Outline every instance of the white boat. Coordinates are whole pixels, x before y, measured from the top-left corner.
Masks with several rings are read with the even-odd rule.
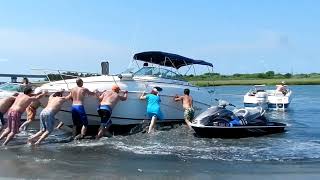
[[[13,95],[18,92],[18,93],[23,92],[23,88],[21,84],[17,83],[5,83],[0,85],[0,99],[2,99]]]
[[[164,119],[158,122],[183,122],[183,110],[181,102],[175,102],[174,98],[177,94],[182,95],[185,88],[191,89],[189,94],[193,96],[194,108],[197,114],[207,109],[210,105],[213,99],[207,89],[195,86],[181,79],[182,76],[168,69],[168,68],[175,69],[185,66],[192,66],[196,64],[205,65],[209,67],[213,67],[212,64],[204,61],[191,59],[178,55],[156,51],[150,51],[136,54],[135,53],[133,61],[137,63],[142,61],[145,63],[150,63],[156,66],[143,66],[141,69],[134,73],[125,73],[118,75],[105,75],[82,78],[85,87],[92,91],[97,90],[101,91],[110,90],[112,85],[116,83],[120,88],[129,92],[127,101],[119,102],[113,111],[111,119],[114,125],[127,125],[140,124],[143,120],[148,119],[146,115],[146,102],[139,99],[143,91],[149,92],[154,87],[161,87],[162,91],[160,92],[161,102],[161,109],[164,115]],[[100,125],[100,119],[97,112],[98,100],[94,97],[85,97],[84,104],[90,125]],[[76,87],[76,79],[67,79],[69,80],[64,80],[47,83],[37,88],[37,91],[43,90],[47,90],[50,92],[55,92],[63,89],[67,90]],[[71,102],[69,102],[64,104],[61,110],[55,117],[68,125],[72,125],[71,106]]]
[[[260,106],[264,109],[278,110],[282,110],[284,111],[288,109],[292,99],[292,92],[290,89],[286,88],[287,90],[285,94],[275,89],[271,90],[267,90],[265,85],[256,85],[246,93],[244,97],[244,106],[247,108]]]

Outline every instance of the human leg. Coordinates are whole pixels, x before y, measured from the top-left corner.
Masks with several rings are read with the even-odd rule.
[[[7,145],[10,140],[19,132],[19,125],[21,117],[21,113],[17,111],[10,111],[8,114],[8,126],[10,130],[10,133],[8,134],[6,139],[4,143],[3,144],[3,145]]]
[[[61,121],[60,121],[56,128],[57,129],[59,129],[65,124]]]
[[[2,145],[4,146],[8,144],[9,141],[14,137],[16,133],[12,132],[10,132],[7,136],[6,140],[5,141]]]
[[[151,132],[154,128],[157,118],[157,116],[153,115],[155,116],[152,116],[151,122],[149,128],[148,133],[152,133]]]
[[[19,131],[22,131],[27,129],[29,124],[35,119],[36,113],[36,109],[30,106],[28,106],[27,110],[26,108],[27,117],[27,121],[26,121],[20,126]]]
[[[5,129],[2,133],[0,137],[0,141],[1,140],[5,137],[10,133],[10,128],[9,127]]]
[[[8,112],[7,121],[7,127],[2,133],[0,137],[0,141],[1,140],[8,135],[11,131],[12,123],[13,119],[12,119],[13,117],[10,111]]]
[[[3,128],[5,124],[5,119],[4,121],[3,113],[0,112],[0,116],[1,126]]]
[[[37,140],[47,129],[46,120],[48,117],[48,112],[45,108],[40,114],[40,131],[39,131],[28,139],[28,143],[32,144],[37,141]]]
[[[72,106],[72,112],[73,128],[73,137],[74,137],[78,135],[78,128],[80,125],[79,123],[80,117],[78,112],[76,106]]]
[[[80,120],[82,125],[81,132],[81,136],[82,138],[86,135],[88,124],[87,116],[85,111],[84,106],[82,106],[79,108],[80,112]]]
[[[191,125],[190,125],[192,120],[194,116],[194,112],[193,108],[187,108],[189,109],[185,109],[184,114],[184,118],[187,125],[189,129],[192,129]]]
[[[32,144],[37,141],[35,140],[40,137],[45,131],[39,130],[41,131],[39,131],[35,134],[30,137],[27,142],[31,144]]]
[[[20,127],[19,130],[20,131],[26,130],[28,126],[31,122],[33,120],[29,120],[25,121]]]
[[[111,126],[112,122],[110,119],[111,115],[112,111],[111,113],[111,107],[109,111],[109,109],[100,109],[99,108],[98,113],[101,119],[101,125],[99,129],[98,133],[96,137],[98,139],[104,136],[105,132],[108,131],[109,127]]]
[[[35,144],[35,145],[39,145],[41,142],[42,141],[46,138],[47,138],[50,133],[49,131],[45,131],[38,140]]]

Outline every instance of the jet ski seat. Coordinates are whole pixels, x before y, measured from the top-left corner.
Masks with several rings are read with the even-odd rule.
[[[247,109],[239,109],[235,111],[234,114],[238,117],[240,118],[238,119],[243,119],[247,117],[249,113]]]

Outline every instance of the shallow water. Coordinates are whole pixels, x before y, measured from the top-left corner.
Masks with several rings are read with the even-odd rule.
[[[70,141],[69,134],[59,131],[40,147],[32,147],[24,144],[26,139],[33,131],[19,135],[14,143],[7,147],[0,149],[0,177],[21,178],[41,178],[108,179],[232,179],[285,179],[314,179],[320,177],[319,169],[320,161],[320,123],[318,119],[320,112],[320,103],[318,97],[320,86],[292,86],[294,99],[288,112],[280,112],[272,111],[267,113],[270,120],[287,123],[288,127],[285,133],[265,136],[256,138],[230,139],[216,139],[196,138],[184,125],[165,131],[157,131],[152,134],[139,133],[129,136],[115,136],[111,138],[104,138],[98,141],[92,140],[85,140],[78,142]],[[241,108],[243,96],[250,87],[246,86],[215,87],[215,97],[227,100]]]

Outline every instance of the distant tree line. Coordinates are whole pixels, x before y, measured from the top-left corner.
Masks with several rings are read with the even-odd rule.
[[[69,72],[64,72],[66,73],[56,74],[47,74],[48,77],[44,79],[46,80],[44,81],[49,81],[50,78],[50,81],[56,81],[66,79],[71,79],[79,77],[86,77],[97,76],[100,74],[92,73],[85,73]]]
[[[183,77],[187,80],[193,81],[198,80],[213,80],[211,79],[220,80],[239,80],[258,79],[281,79],[300,78],[320,78],[320,73],[300,74],[295,74],[287,73],[283,74],[279,73],[275,73],[274,71],[268,71],[264,73],[262,73],[242,74],[238,73],[231,75],[223,75],[219,73],[207,73],[200,75],[195,76],[193,75],[188,75]]]

